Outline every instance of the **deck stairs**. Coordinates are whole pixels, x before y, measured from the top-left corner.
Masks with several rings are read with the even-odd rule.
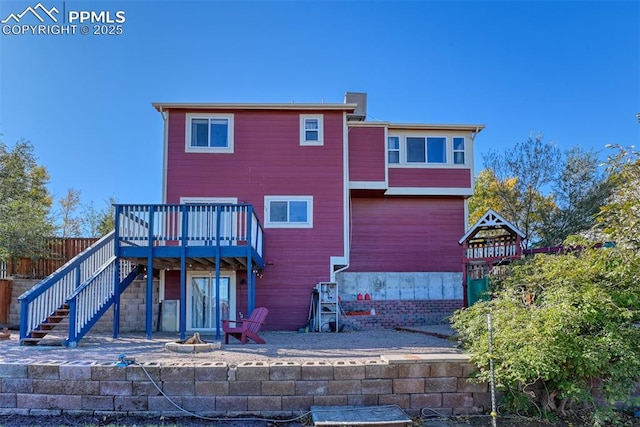
[[[19,297],[21,306],[20,319],[20,340],[22,345],[32,345],[43,344],[46,336],[66,334],[62,344],[69,347],[75,347],[78,343],[95,324],[119,299],[120,294],[127,288],[140,273],[140,266],[118,259],[114,254],[114,240],[115,232],[111,232],[98,241]]]

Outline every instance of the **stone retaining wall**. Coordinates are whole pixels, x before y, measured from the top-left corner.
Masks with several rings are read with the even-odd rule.
[[[251,415],[270,417],[299,415],[309,410],[311,406],[346,405],[399,405],[409,416],[417,416],[422,408],[432,408],[445,415],[487,412],[491,406],[487,385],[466,382],[473,369],[465,355],[397,355],[369,361],[309,362],[301,364],[292,362],[245,362],[235,366],[222,362],[186,363],[149,363],[119,367],[112,362],[100,363],[87,361],[35,363],[23,360],[0,363],[0,414],[43,415],[75,414],[80,415],[115,415],[186,416],[167,400],[147,377],[146,370],[159,387],[180,407],[204,416],[228,416]]]

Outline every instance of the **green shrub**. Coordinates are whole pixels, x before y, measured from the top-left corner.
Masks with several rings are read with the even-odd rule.
[[[593,409],[593,425],[613,424],[614,404],[628,399],[640,376],[640,330],[638,326],[640,303],[640,257],[635,249],[609,247],[583,250],[563,255],[539,255],[513,265],[508,274],[496,287],[493,299],[459,311],[453,316],[453,327],[458,330],[466,348],[479,368],[479,380],[489,380],[489,364],[487,314],[491,312],[493,327],[493,354],[497,384],[512,403],[511,410],[521,412],[536,406],[546,413],[564,413],[569,407]],[[584,241],[570,244],[588,245]]]

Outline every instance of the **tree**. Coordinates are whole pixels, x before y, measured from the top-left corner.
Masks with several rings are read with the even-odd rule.
[[[561,157],[559,149],[553,144],[543,142],[542,136],[538,135],[534,138],[530,137],[524,142],[517,143],[514,148],[501,153],[492,150],[483,156],[485,167],[491,170],[495,176],[495,196],[499,199],[504,210],[502,214],[507,218],[527,236],[522,241],[525,247],[539,239],[540,225],[546,214],[553,206],[553,200],[543,195],[541,191],[544,187],[553,182],[557,176]]]
[[[22,139],[11,148],[0,140],[0,259],[5,261],[14,259],[18,257],[38,257],[43,255],[46,248],[44,238],[53,235],[54,226],[48,215],[52,204],[52,200],[46,187],[49,176],[45,167],[38,165],[32,144],[28,141]]]
[[[59,199],[58,200],[60,223],[60,235],[63,237],[69,237],[71,236],[78,237],[83,235],[84,222],[84,218],[78,214],[78,211],[81,207],[80,191],[73,188],[69,188],[65,196]]]
[[[597,220],[597,228],[608,239],[619,245],[640,249],[640,198],[640,153],[631,148],[626,148],[617,145],[608,147],[616,151],[608,157],[607,168],[609,175],[608,183],[611,187],[611,194],[606,205],[602,208]]]
[[[112,231],[115,227],[115,209],[113,205],[118,201],[112,196],[106,201],[106,205],[100,210],[95,209],[91,202],[86,208],[86,220],[88,232],[91,237],[100,237]]]
[[[568,236],[589,230],[594,226],[599,209],[605,205],[611,189],[611,185],[600,168],[597,153],[590,151],[584,151],[577,146],[566,151],[561,169],[558,178],[553,185],[553,198],[556,205],[555,209],[549,211],[541,226],[539,246],[556,246],[561,244]]]

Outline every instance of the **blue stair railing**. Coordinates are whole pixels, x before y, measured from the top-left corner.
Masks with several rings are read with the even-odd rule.
[[[20,338],[22,343],[36,336],[42,336],[37,332],[43,332],[43,327],[57,310],[67,305],[69,306],[69,336],[64,345],[75,347],[79,341],[116,300],[120,293],[134,280],[138,273],[138,267],[127,261],[118,260],[114,255],[114,234],[113,230],[18,298],[21,304],[20,321]],[[118,285],[115,279],[116,267],[118,271]]]

